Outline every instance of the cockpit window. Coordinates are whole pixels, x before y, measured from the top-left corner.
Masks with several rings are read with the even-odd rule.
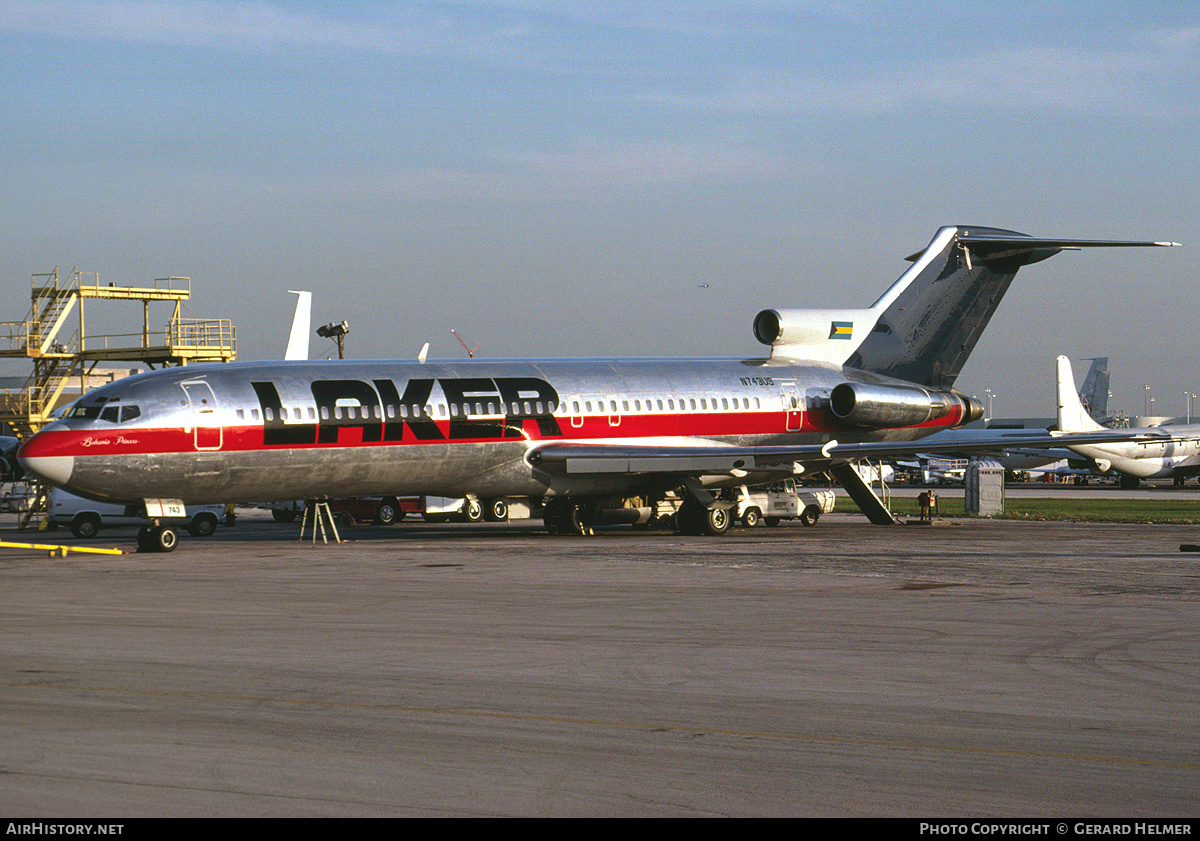
[[[102,402],[96,405],[86,406],[75,406],[66,417],[88,419],[99,419],[114,423],[125,423],[140,417],[140,408],[135,405],[120,405],[114,400],[107,405]]]

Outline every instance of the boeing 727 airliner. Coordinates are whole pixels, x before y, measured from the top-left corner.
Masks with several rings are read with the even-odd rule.
[[[981,417],[980,403],[952,389],[955,379],[1019,268],[1080,247],[1168,245],[1172,243],[1043,239],[997,228],[943,227],[908,269],[870,308],[837,310],[767,309],[756,316],[753,333],[772,350],[766,359],[465,360],[460,362],[348,361],[239,363],[160,370],[114,382],[81,398],[67,417],[46,427],[20,448],[24,469],[48,482],[89,498],[139,504],[165,499],[188,504],[279,499],[405,494],[541,497],[548,527],[553,532],[588,534],[601,506],[633,496],[654,500],[674,490],[684,501],[677,522],[684,532],[719,534],[729,526],[732,486],[828,471],[875,523],[891,523],[892,517],[852,466],[856,460],[913,453],[915,439]],[[176,537],[163,525],[144,537],[145,546],[169,549]],[[1084,437],[1118,437],[1112,431]]]

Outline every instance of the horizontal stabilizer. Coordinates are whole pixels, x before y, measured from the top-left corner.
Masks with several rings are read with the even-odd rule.
[[[1015,267],[1031,264],[1048,258],[1064,250],[1078,250],[1091,247],[1171,247],[1180,245],[1174,242],[1160,241],[1096,240],[1042,238],[1019,235],[986,233],[972,233],[966,231],[958,235],[958,241],[963,248],[969,261],[972,256],[986,264],[1003,262]]]
[[[844,365],[940,389],[951,387],[1019,269],[1064,251],[1095,247],[1139,247],[1170,246],[1176,243],[1157,241],[1095,240],[1032,237],[1010,230],[970,226],[943,227],[924,251],[909,258],[914,263],[871,308],[872,317],[854,319],[855,342],[848,349]]]

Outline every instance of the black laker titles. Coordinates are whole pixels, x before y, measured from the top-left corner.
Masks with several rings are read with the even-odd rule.
[[[316,422],[285,418],[286,413],[274,382],[252,382],[264,417],[264,445],[338,444],[341,428],[361,428],[363,443],[402,441],[405,425],[417,441],[520,438],[525,419],[535,420],[540,437],[562,436],[561,428],[551,412],[560,400],[554,388],[544,380],[526,377],[503,378],[437,378],[448,405],[457,407],[458,414],[450,416],[446,435],[428,412],[435,379],[410,379],[401,395],[392,380],[376,379],[369,383],[357,380],[317,380],[310,383],[318,418]],[[481,416],[475,405],[484,406],[502,404],[504,413]]]

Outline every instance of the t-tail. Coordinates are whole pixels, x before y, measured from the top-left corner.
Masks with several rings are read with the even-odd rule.
[[[914,264],[868,309],[836,310],[771,309],[759,313],[753,326],[758,340],[772,346],[772,357],[812,360],[863,370],[937,389],[950,389],[1020,267],[1046,259],[1062,251],[1098,246],[1164,246],[1176,243],[1131,241],[1051,239],[1037,238],[1008,230],[963,226],[942,227],[924,251],[909,258]]]

